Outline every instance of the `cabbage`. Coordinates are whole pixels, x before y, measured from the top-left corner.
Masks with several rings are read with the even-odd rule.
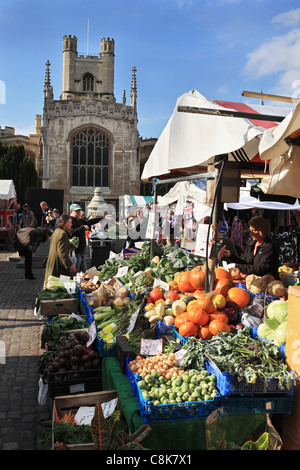
[[[272,340],[277,346],[284,345],[286,344],[287,326],[287,322],[282,322],[274,332],[273,338]]]
[[[286,340],[287,322],[280,323],[274,318],[270,319],[265,319],[264,322],[259,325],[257,329],[257,332],[259,336],[272,342],[278,346],[286,344]]]
[[[269,335],[270,335],[275,332],[274,331],[274,330],[268,326],[265,322],[263,322],[258,326],[257,331],[258,335],[265,339],[269,339]]]
[[[287,301],[277,300],[273,300],[266,308],[266,317],[270,319],[272,318],[276,318],[280,324],[287,321],[288,306],[288,302]]]

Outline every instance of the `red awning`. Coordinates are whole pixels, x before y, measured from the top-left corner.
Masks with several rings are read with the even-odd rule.
[[[230,102],[218,100],[214,100],[216,103],[225,108],[233,109],[240,112],[244,112],[256,114],[260,114],[260,113],[249,106],[247,104],[235,102]],[[278,123],[277,122],[267,121],[263,121],[259,120],[249,119],[249,121],[253,123],[255,125],[260,126],[266,128],[270,128],[278,125]],[[263,162],[260,158],[258,153],[251,161],[254,162],[259,162],[263,163]]]

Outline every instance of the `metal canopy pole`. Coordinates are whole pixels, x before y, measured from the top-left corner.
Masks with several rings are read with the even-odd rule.
[[[174,183],[182,181],[187,181],[200,179],[205,178],[209,179],[213,179],[218,175],[218,171],[212,171],[214,172],[209,172],[198,174],[191,175],[182,177],[165,179],[163,180],[158,180],[153,183],[154,188],[153,192],[154,204],[154,224],[156,220],[157,193],[157,185],[162,184]],[[151,238],[150,243],[150,261],[153,259],[154,255],[154,238]]]
[[[216,116],[223,117],[229,117],[242,118],[251,120],[270,121],[281,122],[286,118],[283,116],[277,116],[265,114],[260,114],[243,112],[233,111],[224,109],[217,109],[203,108],[184,106],[178,106],[177,108],[178,112],[182,112],[198,114],[203,114]]]

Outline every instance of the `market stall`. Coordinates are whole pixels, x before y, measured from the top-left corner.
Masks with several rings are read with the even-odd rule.
[[[41,380],[55,406],[60,406],[60,397],[86,406],[94,401],[94,394],[116,392],[129,435],[148,427],[142,445],[149,450],[183,450],[215,448],[217,444],[207,440],[207,431],[216,426],[216,412],[219,418],[217,422],[226,427],[229,449],[233,442],[239,449],[247,441],[247,437],[270,418],[290,414],[294,387],[294,374],[287,371],[285,364],[285,341],[283,324],[286,319],[286,288],[269,280],[261,280],[259,293],[257,284],[226,277],[230,273],[224,269],[216,271],[216,290],[207,297],[203,289],[203,272],[200,268],[204,260],[179,248],[155,246],[155,259],[149,261],[150,243],[143,244],[141,252],[126,259],[110,259],[104,263],[100,272],[94,268],[81,279],[79,275],[75,281],[64,279],[49,279],[46,289],[37,296],[36,313],[48,318],[41,340],[45,352],[38,361]],[[262,361],[255,380],[248,361],[235,370],[233,366],[237,357],[230,363],[224,354],[215,354],[222,347],[232,349],[233,359],[237,347],[242,348],[247,358],[262,350],[271,360]],[[54,413],[55,429],[61,433],[53,436],[56,447],[70,445],[57,424]],[[94,365],[87,366],[89,355],[93,356]],[[79,370],[76,365],[80,359],[85,366]],[[92,418],[96,412],[94,404],[89,412]],[[160,362],[164,367],[150,368]],[[185,430],[184,439],[181,433],[183,422]],[[272,330],[273,336],[264,338]],[[275,324],[282,327],[276,332]],[[80,348],[84,349],[84,354],[79,353]],[[70,360],[72,367],[66,367]]]
[[[11,245],[12,241],[14,237],[14,221],[15,211],[16,193],[14,184],[12,180],[0,180],[0,241],[9,249]]]
[[[68,393],[79,394],[83,391],[113,390],[117,392],[120,415],[124,417],[128,444],[131,436],[139,435],[144,448],[154,450],[218,449],[220,444],[222,449],[280,449],[283,443],[271,421],[274,417],[291,415],[295,386],[295,372],[287,360],[287,344],[291,313],[287,285],[271,276],[243,276],[235,270],[226,269],[207,264],[207,257],[201,257],[177,247],[161,246],[152,240],[143,244],[140,252],[124,259],[118,257],[106,260],[99,268],[76,277],[75,294],[84,323],[80,329],[86,332],[84,347],[91,348],[80,355],[82,363],[69,370],[60,370],[70,363],[74,353],[74,345],[61,351],[61,336],[72,334],[68,325],[62,324],[58,317],[47,323],[44,345],[49,348],[40,361],[40,371],[44,385],[62,382],[69,387]],[[230,132],[230,118],[213,117],[207,121],[210,131],[204,129],[200,141],[205,144],[189,146],[193,156],[182,161],[183,154],[189,156],[185,148],[180,162],[176,160],[176,148],[169,153],[161,139],[157,149],[167,151],[168,158],[151,159],[143,177],[150,178],[171,173],[173,169],[186,170],[208,163],[212,157],[215,169],[199,175],[215,181],[212,215],[213,224],[219,224],[220,209],[224,203],[239,201],[235,185],[228,193],[228,179],[241,165],[226,165],[238,150],[247,151],[249,163],[257,155],[258,143],[257,136],[262,134],[263,128],[241,120],[232,122],[234,132]],[[176,129],[178,146],[185,130],[190,137],[199,134],[197,120],[191,121],[184,113],[185,119],[180,118],[169,121],[166,131],[169,135]],[[195,104],[195,98],[202,100],[202,105],[215,110],[215,105],[192,91],[184,104]],[[92,418],[90,432],[94,434],[96,422],[103,421],[99,406],[94,406],[90,412]],[[90,353],[96,361],[100,358],[101,380],[95,370],[87,368]],[[76,419],[72,413],[54,420],[54,443],[56,439],[57,422]],[[221,129],[228,139],[216,139],[208,138]],[[181,176],[181,181],[196,180],[199,174]],[[67,437],[63,433],[57,446],[68,446]],[[104,449],[98,432],[97,445]],[[70,284],[63,280],[63,287],[70,290]],[[228,158],[214,158],[225,153]],[[216,439],[221,430],[223,439]],[[211,276],[208,285],[207,278],[208,270]],[[154,190],[154,204],[158,200]],[[203,148],[210,154],[201,154]],[[53,398],[60,396],[58,390]]]

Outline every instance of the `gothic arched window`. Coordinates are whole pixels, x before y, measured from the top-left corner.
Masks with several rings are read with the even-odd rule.
[[[86,73],[83,77],[83,90],[84,92],[93,91],[94,89],[94,78],[92,74],[88,73]]]
[[[108,136],[99,130],[94,128],[89,128],[78,131],[73,137],[72,142],[71,154],[72,160],[72,186],[99,187],[109,187],[109,167],[110,145],[110,140]]]

